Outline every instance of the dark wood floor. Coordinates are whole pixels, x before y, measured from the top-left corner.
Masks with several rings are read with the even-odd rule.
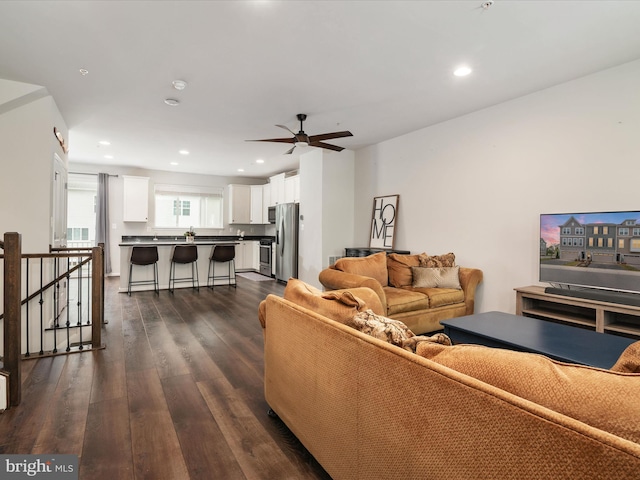
[[[22,403],[0,415],[0,453],[72,453],[80,455],[80,480],[167,479],[326,479],[330,478],[279,420],[268,417],[263,392],[263,338],[257,315],[258,304],[269,293],[282,294],[284,287],[272,281],[257,282],[238,277],[238,288],[219,287],[214,290],[177,289],[174,296],[163,290],[158,297],[150,292],[134,293],[131,297],[117,293],[118,278],[107,279],[105,316],[109,322],[103,330],[106,349],[79,354],[24,361]]]

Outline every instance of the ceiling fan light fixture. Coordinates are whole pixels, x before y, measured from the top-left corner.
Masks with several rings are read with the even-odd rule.
[[[168,98],[164,100],[164,103],[170,106],[175,106],[179,105],[180,102],[179,101],[175,99]]]
[[[310,145],[306,142],[302,141],[298,141],[294,143],[295,147],[300,148],[307,147]]]

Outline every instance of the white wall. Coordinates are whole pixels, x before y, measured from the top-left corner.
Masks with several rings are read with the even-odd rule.
[[[635,61],[396,138],[356,152],[356,180],[355,237],[358,244],[367,244],[373,196],[400,193],[396,248],[438,254],[454,251],[459,265],[481,268],[485,279],[476,298],[477,312],[496,310],[515,312],[515,287],[538,283],[539,214],[545,213],[629,210],[640,210],[638,187],[640,167],[640,61]]]
[[[53,99],[44,88],[0,79],[0,143],[2,150],[2,175],[0,185],[0,235],[11,230],[22,234],[22,250],[26,253],[48,253],[51,236],[52,190],[52,172],[54,153],[59,155],[66,167],[66,157],[53,133],[54,126],[60,131],[64,138],[68,139],[67,127],[59,112]]]
[[[267,182],[263,179],[240,177],[230,177],[177,173],[165,171],[91,164],[71,163],[69,168],[70,172],[83,173],[108,173],[115,176],[109,177],[109,219],[112,226],[110,233],[110,240],[112,275],[119,275],[120,257],[120,244],[122,236],[151,235],[174,235],[181,237],[184,232],[184,228],[176,229],[154,229],[154,184],[168,184],[202,186],[224,187],[230,184],[262,184]],[[149,188],[149,222],[123,222],[123,175],[150,177]],[[224,208],[224,220],[222,229],[195,229],[199,235],[234,235],[238,229],[244,230],[245,235],[258,235],[269,234],[262,225],[228,225],[228,193],[225,187]]]

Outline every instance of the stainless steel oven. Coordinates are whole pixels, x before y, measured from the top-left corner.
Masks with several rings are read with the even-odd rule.
[[[260,246],[259,250],[260,254],[260,273],[266,276],[272,276],[272,240],[268,239],[261,239],[260,242]]]

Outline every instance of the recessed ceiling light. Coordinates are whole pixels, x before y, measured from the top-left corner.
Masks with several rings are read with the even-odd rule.
[[[258,159],[257,158],[256,163],[261,164],[263,164],[265,161],[262,159]]]
[[[80,68],[79,71],[82,76],[84,76],[88,74],[90,72],[86,69],[82,68]]]
[[[238,172],[244,172],[244,169],[242,168],[237,169]]]
[[[182,80],[174,80],[172,83],[172,85],[175,89],[180,91],[185,89],[188,83]]]
[[[170,106],[175,106],[179,105],[179,101],[175,99],[171,99],[169,98],[164,100],[164,103]]]
[[[100,146],[101,145],[103,146],[107,146],[111,145],[111,142],[106,140],[102,140],[98,142]]]
[[[460,66],[454,71],[454,75],[460,77],[469,75],[472,71],[471,67],[465,66]]]
[[[176,166],[180,164],[179,163],[174,161],[175,162],[170,162],[170,165]]]
[[[110,159],[109,160],[114,158],[114,156],[112,155],[104,155],[105,160],[106,159]]]
[[[189,155],[190,152],[189,151],[185,149],[180,149],[178,153],[182,155]]]

